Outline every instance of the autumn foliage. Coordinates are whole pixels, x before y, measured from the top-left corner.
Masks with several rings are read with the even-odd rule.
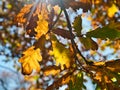
[[[19,48],[19,59],[19,63],[21,63],[21,71],[25,76],[26,81],[29,81],[29,78],[37,76],[37,79],[32,80],[37,82],[31,85],[30,89],[37,90],[37,89],[44,90],[56,90],[62,86],[67,85],[67,90],[86,90],[87,86],[84,84],[88,81],[85,77],[91,78],[92,83],[95,87],[95,90],[120,90],[120,62],[119,58],[120,58],[119,54],[120,36],[120,0],[105,0],[107,1],[102,0],[37,0],[33,3],[25,4],[20,10],[20,11],[15,14],[13,23],[18,27],[23,29],[22,37],[24,37],[25,45],[19,44],[15,49]],[[87,27],[87,31],[84,30],[84,18],[86,18],[90,23],[91,28]],[[103,52],[105,51],[109,52],[114,51],[110,54],[111,58],[112,56],[116,59],[109,59],[109,55],[104,55]],[[70,15],[70,13],[74,13],[76,15]]]

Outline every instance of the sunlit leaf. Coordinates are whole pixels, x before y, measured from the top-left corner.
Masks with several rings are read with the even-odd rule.
[[[58,42],[56,38],[54,37],[55,40],[52,40],[52,45],[53,51],[50,52],[50,55],[53,55],[56,61],[56,65],[58,66],[61,65],[61,69],[64,69],[64,66],[68,67],[66,68],[70,67],[70,63],[72,60],[72,53],[71,53],[69,48],[65,48],[65,46]]]
[[[11,4],[7,4],[6,8],[7,7],[9,9],[13,8],[12,7],[12,5]]]
[[[33,4],[27,5],[23,8],[21,10],[19,14],[17,15],[16,20],[19,24],[20,23],[24,24],[24,26],[28,35],[32,36],[31,37],[35,36],[36,39],[39,39],[40,37],[48,32],[48,20],[47,22],[48,18],[48,14],[47,7],[45,3],[42,3],[41,5],[41,9],[39,5],[40,4]]]
[[[16,22],[21,23],[25,23],[27,19],[26,20],[25,15],[29,13],[31,9],[31,6],[32,8],[33,4],[28,4],[30,5],[25,5],[18,14],[15,19]]]
[[[119,11],[118,7],[114,4],[109,8],[108,9],[108,15],[109,17],[113,17],[115,13]]]
[[[61,10],[59,6],[57,5],[53,7],[56,14],[59,14]]]
[[[37,33],[35,37],[37,38],[35,39],[39,39],[40,37],[48,32],[48,21],[46,21],[44,17],[42,15],[38,15],[39,20],[37,22],[37,28],[36,26],[35,30]],[[46,14],[47,14],[47,13],[46,12]]]
[[[19,59],[19,61],[22,65],[22,73],[25,74],[31,74],[33,70],[36,70],[38,73],[40,71],[40,67],[39,63],[42,59],[42,56],[40,54],[40,49],[38,49],[34,50],[34,46],[31,47],[27,49],[27,50],[23,52],[24,56]]]
[[[48,14],[47,7],[45,3],[42,3],[41,7],[40,9],[39,5],[37,5],[35,10],[33,14],[31,16],[30,20],[29,20],[27,25],[26,26],[27,33],[31,36],[35,36],[36,39],[39,39],[40,37],[48,32],[48,20],[47,22],[48,18]]]

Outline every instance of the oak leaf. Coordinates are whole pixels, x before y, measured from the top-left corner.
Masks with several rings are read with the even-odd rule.
[[[112,18],[113,17],[115,13],[119,11],[118,7],[114,4],[108,9],[108,16]]]
[[[107,39],[107,38],[111,40],[114,40],[120,38],[120,29],[119,31],[120,27],[119,29],[120,25],[120,22],[117,22],[111,21],[109,24],[101,28],[100,27],[87,33],[86,35],[87,37],[91,37],[103,39]]]
[[[52,40],[52,45],[53,51],[50,52],[50,55],[53,55],[56,61],[56,64],[57,66],[61,65],[61,69],[65,69],[64,68],[65,65],[68,69],[70,67],[70,63],[72,60],[72,53],[71,53],[69,48],[65,48],[65,46],[60,43],[55,39],[56,40]]]
[[[19,59],[19,61],[22,65],[22,72],[23,74],[27,74],[27,75],[31,74],[34,69],[38,72],[40,71],[40,67],[39,63],[42,59],[42,56],[40,54],[40,49],[38,49],[34,50],[34,46],[31,47],[27,49],[27,50],[23,52],[24,56]]]
[[[37,31],[36,38],[37,39],[41,38],[40,37],[48,32],[48,21],[46,21],[44,17],[40,14],[38,16],[39,20],[37,22],[37,27],[35,29],[36,33]]]
[[[55,28],[57,29],[53,29],[52,32],[63,37],[64,38],[71,39],[71,36],[69,31],[67,30],[66,30],[59,28]],[[75,38],[74,34],[72,34],[72,38]]]
[[[26,22],[27,19],[25,17],[30,11],[32,6],[34,5],[32,4],[28,4],[30,5],[25,5],[17,15],[15,19],[16,22],[21,23],[22,23],[22,24]]]
[[[27,5],[21,9],[20,13],[18,13],[18,15],[16,17],[16,22],[23,24],[25,28],[28,35],[32,37],[35,36],[36,39],[38,39],[43,35],[47,33],[48,29],[48,15],[47,4],[45,3],[41,3],[41,6],[38,2],[38,4],[33,4]]]
[[[73,26],[75,31],[77,35],[77,36],[81,35],[82,25],[82,21],[81,16],[77,16],[74,21]]]
[[[88,67],[90,71],[91,69],[91,73],[90,73],[92,78],[93,78],[95,82],[97,82],[100,87],[101,85],[101,89],[102,89],[107,87],[108,89],[109,90],[118,90],[114,88],[120,88],[119,86],[120,84],[120,75],[119,74],[120,70],[119,65],[120,67],[120,60],[118,59],[119,60],[115,60],[105,61],[107,62],[103,61],[99,62],[94,62],[93,65],[88,66],[87,69]],[[105,85],[106,85],[108,86],[104,86]]]
[[[84,37],[80,37],[80,40],[81,42],[84,46],[86,50],[92,49],[93,50],[97,50],[98,49],[98,45],[93,39]]]

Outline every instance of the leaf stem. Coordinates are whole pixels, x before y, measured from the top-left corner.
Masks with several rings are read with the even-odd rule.
[[[51,31],[59,19],[62,12],[62,10],[60,10],[60,12],[57,17],[55,21],[53,23],[49,29],[49,31]]]
[[[86,59],[82,54],[80,50],[78,48],[74,40],[74,38],[72,38],[72,34],[73,36],[72,32],[72,28],[69,17],[64,5],[63,0],[61,0],[60,4],[61,6],[61,8],[64,12],[67,22],[67,26],[69,30],[70,33],[72,46],[75,53],[75,54],[78,53],[79,53],[79,55],[83,58],[87,65],[89,63]],[[76,52],[76,50],[77,50],[77,51]],[[79,62],[79,61],[78,60],[78,62]]]

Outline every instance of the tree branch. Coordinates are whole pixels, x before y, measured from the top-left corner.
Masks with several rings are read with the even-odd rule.
[[[61,6],[61,8],[64,12],[67,22],[67,26],[69,30],[71,37],[71,41],[73,49],[76,55],[76,53],[80,53],[78,54],[83,58],[87,65],[89,63],[86,59],[82,54],[80,50],[78,48],[74,40],[74,38],[72,38],[72,34],[73,36],[72,31],[72,27],[70,22],[69,17],[64,5],[63,0],[61,0],[60,4]],[[78,62],[79,62],[79,61],[78,60]]]

